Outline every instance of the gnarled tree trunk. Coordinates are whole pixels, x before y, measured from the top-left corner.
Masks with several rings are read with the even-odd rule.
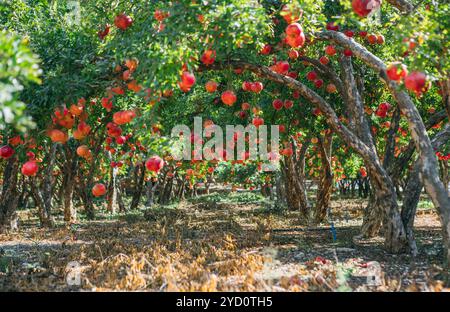
[[[331,197],[333,186],[333,175],[331,163],[332,145],[332,132],[328,131],[323,138],[319,137],[319,150],[321,161],[321,173],[319,179],[317,194],[316,204],[314,214],[314,222],[318,224],[324,221],[326,217],[327,211],[330,206]]]
[[[19,163],[17,158],[14,156],[8,159],[8,161],[4,171],[3,180],[3,185],[2,192],[0,198],[0,234],[8,230],[17,230],[17,214],[16,212],[19,198],[18,187],[17,183],[18,179]]]
[[[65,146],[65,152],[66,158],[63,167],[63,180],[62,185],[64,213],[64,220],[69,223],[75,222],[77,219],[77,213],[73,203],[73,196],[78,165],[77,157],[73,151],[69,146]]]

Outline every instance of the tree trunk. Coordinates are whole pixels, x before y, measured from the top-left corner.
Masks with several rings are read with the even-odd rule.
[[[331,197],[333,186],[333,174],[331,165],[332,143],[332,135],[331,130],[325,134],[324,138],[319,137],[319,150],[321,161],[321,174],[319,179],[316,202],[314,218],[314,222],[317,224],[321,223],[325,220],[328,210],[330,206]]]
[[[42,194],[43,208],[40,214],[40,221],[42,226],[53,227],[54,225],[54,219],[52,216],[52,202],[54,186],[53,172],[55,164],[56,152],[58,147],[56,143],[53,143],[51,149],[48,162],[47,167],[44,173],[44,177],[42,190]]]
[[[321,39],[331,40],[343,47],[352,50],[353,54],[373,69],[379,73],[381,79],[385,82],[394,98],[397,102],[403,114],[406,116],[413,140],[419,155],[422,177],[425,188],[441,218],[441,223],[444,233],[444,247],[446,251],[445,259],[446,258],[447,265],[450,265],[450,198],[447,191],[439,177],[438,166],[438,162],[433,149],[423,121],[417,108],[407,93],[403,90],[399,88],[397,83],[388,79],[386,72],[386,66],[383,61],[374,55],[364,47],[347,37],[342,33],[330,31],[324,31],[316,36]]]
[[[0,233],[4,233],[8,230],[15,231],[18,227],[17,221],[18,221],[16,210],[17,210],[19,196],[17,184],[18,180],[19,163],[17,158],[14,156],[8,159],[8,161],[4,171],[3,180],[3,185],[2,192],[0,198]]]
[[[413,255],[417,255],[417,247],[414,238],[413,228],[415,216],[418,204],[420,200],[420,195],[423,188],[423,184],[420,178],[420,164],[419,160],[416,160],[410,172],[404,192],[404,199],[401,213],[403,222],[405,226],[407,236]],[[434,149],[438,149],[450,140],[450,125],[448,125],[436,135],[435,135],[431,142]]]
[[[64,218],[65,222],[71,223],[76,222],[77,218],[77,214],[76,209],[73,204],[73,197],[75,182],[75,178],[77,174],[78,162],[75,154],[69,146],[65,146],[65,151],[66,159],[64,163],[63,170],[64,173],[62,186],[63,192]]]
[[[145,179],[145,166],[142,164],[136,164],[135,169],[135,186],[133,194],[132,201],[130,206],[130,210],[133,210],[138,208],[142,195],[143,188]]]
[[[306,221],[309,219],[308,216],[310,209],[310,204],[307,198],[306,188],[305,185],[305,181],[303,173],[297,171],[294,162],[294,156],[289,156],[284,158],[284,172],[285,180],[286,200],[288,204],[288,208],[291,210],[296,210],[300,211],[301,217]]]
[[[296,90],[307,100],[316,106],[326,118],[327,122],[337,135],[339,135],[343,141],[363,158],[368,171],[375,173],[370,177],[374,187],[374,192],[378,197],[376,207],[378,209],[383,209],[386,229],[385,233],[386,237],[386,246],[389,251],[394,252],[399,252],[403,250],[407,242],[396,199],[396,193],[392,181],[384,169],[376,152],[343,124],[330,104],[317,94],[299,81],[287,76],[279,74],[267,67],[250,64],[245,62],[235,61],[228,61],[226,66],[231,66],[236,67],[250,71],[265,78],[282,84],[292,89]],[[209,67],[212,69],[223,68],[223,64],[219,63]],[[350,40],[340,33],[335,36],[342,35],[346,43]],[[336,33],[339,32],[322,32],[321,39],[323,38],[323,34]],[[364,116],[364,111],[362,106],[362,111],[361,116]],[[358,110],[361,110],[361,106],[358,106]],[[357,88],[352,88],[352,91]]]
[[[110,166],[109,177],[110,175],[107,192],[107,209],[110,213],[115,214],[117,211],[118,206],[117,193],[117,176],[118,168],[116,167]],[[109,152],[109,158],[111,161],[111,155]]]

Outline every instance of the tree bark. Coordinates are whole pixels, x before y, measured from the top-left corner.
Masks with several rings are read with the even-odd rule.
[[[115,214],[117,211],[118,206],[117,193],[117,179],[118,167],[116,167],[110,166],[109,175],[109,180],[107,192],[107,209],[110,213]],[[112,160],[111,155],[112,154],[108,153],[108,157],[110,161]]]
[[[404,192],[404,199],[402,207],[402,219],[405,226],[407,236],[413,255],[417,255],[417,248],[414,237],[413,228],[414,220],[418,204],[420,200],[420,195],[423,188],[423,184],[420,178],[420,161],[416,160],[410,172]],[[433,148],[438,149],[444,144],[450,140],[450,125],[447,125],[443,130],[436,134],[432,141]]]
[[[319,150],[321,161],[321,172],[317,193],[315,210],[314,221],[317,224],[322,223],[325,219],[327,214],[327,210],[329,209],[331,200],[331,196],[333,188],[333,175],[331,163],[332,147],[332,135],[331,130],[325,134],[323,138],[319,137]]]
[[[18,179],[19,163],[17,158],[14,156],[10,157],[5,168],[3,176],[3,185],[2,192],[0,198],[0,233],[4,233],[8,230],[15,231],[18,227],[18,219],[16,211],[17,209],[19,196],[17,183]]]
[[[145,179],[145,166],[142,164],[136,164],[135,169],[135,180],[134,182],[135,186],[133,194],[132,201],[130,206],[130,210],[133,210],[138,208],[142,195],[143,188]]]
[[[62,185],[63,193],[64,217],[64,221],[71,223],[76,222],[77,218],[77,212],[75,207],[73,204],[73,197],[75,182],[75,178],[77,174],[78,162],[74,152],[68,145],[64,147],[66,158],[63,167],[63,181]]]
[[[379,73],[380,77],[386,84],[394,98],[397,102],[403,114],[406,116],[413,140],[419,155],[422,176],[425,188],[440,216],[444,234],[444,244],[446,252],[445,258],[448,265],[450,265],[450,200],[447,191],[439,177],[438,166],[438,162],[433,149],[423,121],[416,107],[407,93],[399,88],[396,82],[389,80],[386,73],[386,66],[382,60],[370,52],[363,46],[347,37],[342,33],[330,31],[324,31],[316,35],[321,39],[330,40],[345,48],[352,50],[353,54]]]

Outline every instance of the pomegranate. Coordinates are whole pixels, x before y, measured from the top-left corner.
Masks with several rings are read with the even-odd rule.
[[[9,159],[14,153],[14,149],[7,145],[0,147],[0,157],[4,159]]]
[[[115,17],[114,23],[116,26],[117,27],[122,30],[126,30],[128,28],[132,25],[133,21],[130,17],[122,13]]]
[[[378,9],[379,8],[381,4],[381,0],[353,0],[352,3],[352,7],[354,12],[358,15],[362,17],[366,17],[368,15],[373,11]]]
[[[329,63],[329,58],[325,56],[321,56],[319,60],[321,64],[326,65]]]
[[[256,127],[258,127],[264,124],[264,119],[260,117],[255,117],[254,119],[253,117],[252,124]]]
[[[387,75],[390,80],[399,81],[403,78],[405,78],[408,73],[407,68],[405,65],[400,62],[394,62],[389,65],[386,72],[387,72]]]
[[[210,93],[214,93],[217,89],[218,85],[215,81],[208,81],[205,85],[206,90]]]
[[[98,197],[100,197],[106,194],[106,187],[105,185],[101,183],[96,183],[92,189],[92,192],[93,196]]]
[[[288,109],[292,108],[293,106],[293,101],[289,100],[285,100],[284,105],[285,108]]]
[[[205,64],[206,65],[210,65],[214,63],[216,56],[216,51],[214,50],[208,50],[204,52],[201,58],[201,62]]]
[[[308,71],[306,78],[310,81],[315,81],[317,78],[317,73],[314,71],[310,71],[309,73]]]
[[[28,161],[24,164],[23,165],[21,169],[22,174],[26,176],[35,176],[39,168],[36,162],[37,161],[32,160],[30,161]]]
[[[229,106],[231,106],[236,102],[237,98],[234,92],[230,90],[226,90],[228,91],[223,92],[221,96],[221,99],[223,103]]]
[[[275,99],[272,104],[272,106],[273,106],[275,110],[280,110],[283,106],[283,101],[279,99]]]
[[[330,45],[328,45],[325,49],[325,53],[330,56],[332,56],[336,54],[336,50],[334,46]]]
[[[158,173],[164,166],[164,161],[158,156],[154,156],[147,160],[146,165],[147,170]]]
[[[416,72],[412,72],[405,77],[404,81],[406,89],[413,92],[418,96],[425,92],[427,88],[426,84],[427,78],[425,74],[421,72],[415,71]]]

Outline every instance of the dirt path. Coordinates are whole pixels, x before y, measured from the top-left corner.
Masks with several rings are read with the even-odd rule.
[[[342,203],[335,203],[336,240],[333,241],[329,226],[310,228],[299,225],[297,213],[272,211],[259,202],[238,203],[234,202],[205,201],[189,203],[182,203],[176,207],[104,218],[90,223],[82,223],[69,229],[63,226],[50,230],[36,229],[31,223],[22,227],[19,233],[7,236],[0,236],[0,290],[143,290],[154,291],[187,290],[212,291],[250,291],[259,290],[296,291],[425,290],[438,290],[442,288],[440,262],[442,251],[440,247],[439,222],[434,214],[419,215],[416,224],[416,232],[420,253],[415,260],[408,255],[391,255],[384,252],[382,238],[364,241],[354,241],[353,237],[358,234],[360,220],[354,218],[360,204],[340,210]],[[366,275],[378,262],[381,268],[380,277],[375,286],[368,285]],[[79,273],[80,285],[69,285],[66,279],[74,277],[73,272]],[[74,260],[80,268],[72,268]],[[349,222],[348,213],[354,217]]]

